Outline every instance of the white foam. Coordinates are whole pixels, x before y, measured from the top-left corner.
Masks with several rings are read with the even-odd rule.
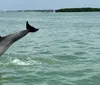
[[[18,59],[16,59],[11,62],[17,65],[30,65],[30,63],[22,61]]]
[[[18,59],[14,59],[12,62],[13,64],[18,65],[29,65],[38,64],[42,64],[39,62],[35,61],[31,60],[33,61],[28,60],[30,61],[23,61]]]

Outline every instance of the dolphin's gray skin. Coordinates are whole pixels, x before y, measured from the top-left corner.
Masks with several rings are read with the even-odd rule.
[[[34,28],[33,26],[29,25],[28,20],[26,23],[26,28],[28,29],[20,31],[16,33],[11,34],[3,37],[0,36],[0,57],[13,43],[23,37],[30,32],[35,32],[39,30],[39,29]]]

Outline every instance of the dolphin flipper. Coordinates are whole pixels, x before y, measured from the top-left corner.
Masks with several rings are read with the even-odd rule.
[[[27,20],[26,23],[26,27],[29,32],[35,32],[39,30],[40,29],[37,29],[29,24]]]

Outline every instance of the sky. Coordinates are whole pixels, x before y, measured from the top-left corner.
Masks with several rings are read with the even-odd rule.
[[[100,8],[100,0],[0,0],[0,10],[25,10],[40,9],[53,9],[68,8],[75,8],[78,7],[76,8],[81,7],[89,7]]]

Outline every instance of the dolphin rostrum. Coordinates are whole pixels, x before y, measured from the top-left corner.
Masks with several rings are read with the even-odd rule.
[[[37,29],[29,24],[27,20],[26,25],[26,30],[23,30],[9,35],[1,37],[0,35],[0,57],[13,43],[23,37],[27,34],[31,32],[35,32],[39,30],[40,29]]]

